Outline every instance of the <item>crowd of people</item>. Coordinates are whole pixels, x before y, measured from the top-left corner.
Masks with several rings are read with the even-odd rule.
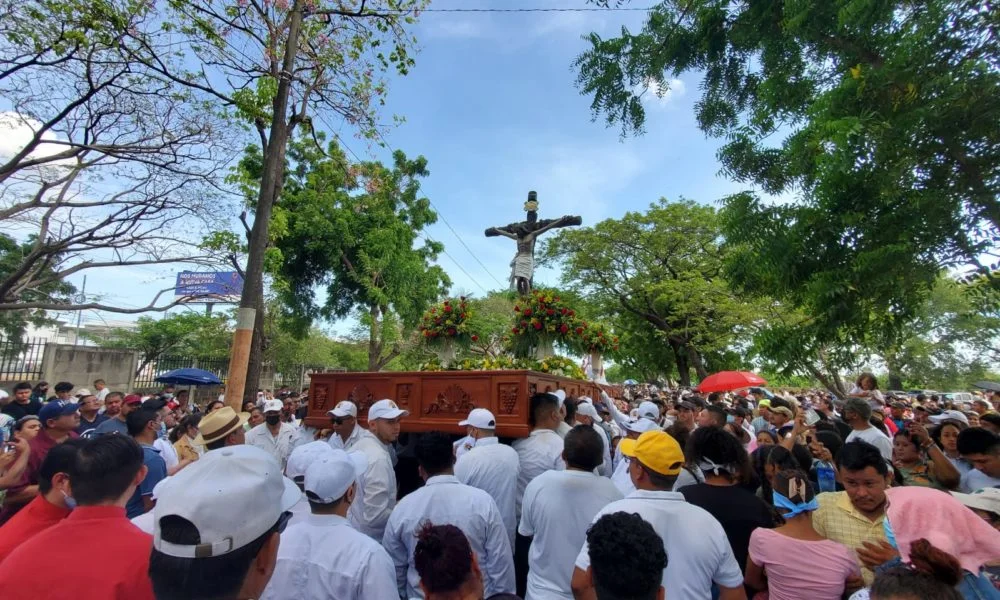
[[[200,407],[171,386],[149,395],[121,394],[96,381],[92,390],[60,381],[49,398],[47,384],[19,383],[0,397],[0,502],[0,598],[241,599],[614,600],[795,599],[1000,599],[1000,394],[978,395],[967,406],[934,396],[883,396],[871,374],[863,374],[847,399],[816,391],[772,394],[760,388],[703,396],[691,390],[628,387],[619,399],[568,397],[561,389],[529,398],[530,435],[518,440],[500,440],[495,415],[480,407],[456,420],[465,438],[434,431],[399,436],[408,412],[386,398],[361,407],[346,399],[335,404],[319,428],[305,424],[306,394],[287,389],[262,391],[239,411],[217,398]],[[86,560],[90,546],[112,560]]]

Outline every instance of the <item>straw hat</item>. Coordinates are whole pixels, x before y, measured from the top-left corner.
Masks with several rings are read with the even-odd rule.
[[[238,429],[242,428],[250,417],[249,413],[237,413],[228,405],[204,416],[199,423],[199,434],[191,444],[198,445],[206,445],[225,438]]]

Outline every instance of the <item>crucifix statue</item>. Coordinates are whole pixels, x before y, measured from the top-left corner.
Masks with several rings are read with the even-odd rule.
[[[557,219],[538,220],[537,211],[538,207],[537,194],[534,190],[528,193],[528,199],[524,206],[527,216],[526,220],[518,223],[514,223],[501,227],[491,227],[484,232],[487,237],[503,236],[515,240],[517,244],[517,253],[510,264],[512,270],[511,279],[511,289],[516,289],[523,297],[531,291],[534,263],[534,250],[537,237],[551,229],[582,225],[582,218],[578,216],[564,216]]]

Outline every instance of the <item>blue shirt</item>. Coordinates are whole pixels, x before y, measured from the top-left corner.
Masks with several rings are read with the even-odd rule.
[[[116,416],[116,417],[108,418],[96,427],[92,435],[101,435],[113,433],[123,435],[128,435],[127,424]]]
[[[142,496],[151,496],[156,484],[167,476],[167,470],[165,462],[158,449],[142,443],[144,458],[144,464],[148,469],[147,474],[126,505],[126,512],[129,519],[139,516],[145,512],[143,505]]]

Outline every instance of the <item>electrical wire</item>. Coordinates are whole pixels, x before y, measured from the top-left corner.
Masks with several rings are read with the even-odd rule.
[[[565,12],[650,12],[656,7],[572,7],[552,8],[522,7],[520,8],[430,8],[419,10],[417,14],[430,13],[542,13]],[[387,10],[378,12],[391,12],[408,13],[414,11],[400,10]]]

